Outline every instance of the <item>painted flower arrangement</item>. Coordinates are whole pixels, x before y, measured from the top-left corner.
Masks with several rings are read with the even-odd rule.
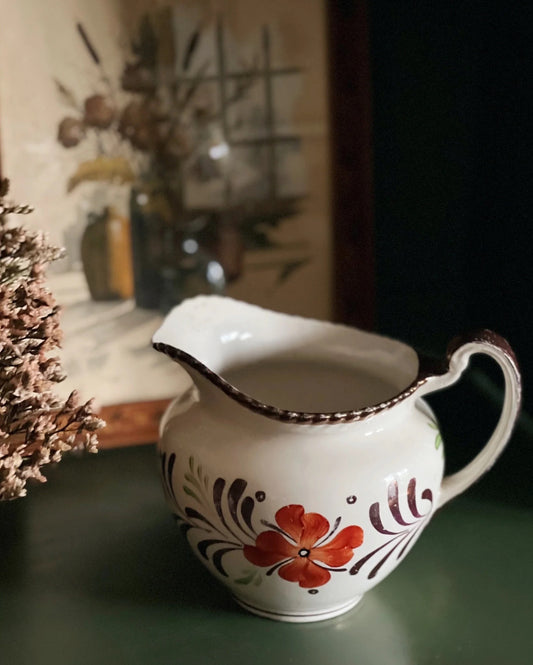
[[[261,173],[261,157],[272,138],[261,138],[263,129],[249,146],[257,163],[257,173],[249,191],[240,191],[231,178],[240,179],[234,174],[250,168],[234,160],[231,133],[237,128],[227,119],[231,116],[237,124],[245,122],[239,108],[255,84],[262,82],[264,75],[257,60],[243,64],[242,71],[224,83],[223,103],[213,83],[218,77],[208,73],[214,62],[202,50],[205,26],[191,31],[179,49],[161,43],[160,22],[147,14],[140,22],[137,37],[133,40],[118,82],[112,81],[106,72],[101,57],[84,27],[78,23],[77,30],[91,60],[100,73],[101,91],[89,94],[81,103],[63,82],[56,81],[58,92],[70,111],[58,124],[57,139],[64,148],[71,149],[91,140],[95,147],[95,157],[78,164],[67,183],[67,190],[71,191],[83,182],[131,183],[130,216],[132,232],[133,269],[137,304],[142,307],[158,307],[155,295],[172,289],[174,281],[190,271],[191,261],[200,267],[202,254],[218,262],[224,274],[224,284],[242,275],[244,250],[269,250],[283,247],[277,239],[280,223],[296,213],[300,197],[265,193],[265,182],[276,181],[276,173]],[[187,182],[205,186],[207,182],[224,191],[224,201],[218,204],[208,198],[192,205],[186,200]],[[266,267],[278,269],[281,283],[309,259],[300,257],[275,261]],[[215,32],[221,40],[222,24],[217,22]],[[197,247],[192,258],[189,249]]]
[[[201,61],[195,56],[202,38],[201,27],[191,32],[183,49],[173,57],[180,64],[162,62],[160,40],[150,16],[145,15],[139,25],[137,38],[131,42],[131,53],[126,59],[119,82],[113,82],[106,72],[101,57],[82,24],[77,24],[77,30],[91,60],[100,73],[100,78],[106,91],[90,94],[81,103],[65,84],[56,80],[57,91],[71,112],[58,123],[57,139],[64,148],[73,148],[90,139],[95,142],[96,158],[80,163],[68,181],[67,190],[71,191],[81,183],[89,181],[128,183],[141,179],[161,185],[170,202],[183,207],[183,168],[187,166],[189,174],[202,181],[219,176],[220,160],[226,155],[227,147],[216,129],[221,117],[205,74],[210,61]],[[243,100],[257,78],[256,67],[253,63],[235,85],[225,103],[229,107]]]
[[[97,155],[94,159],[82,162],[69,179],[67,187],[69,192],[85,181],[132,182],[144,171],[154,170],[159,178],[170,182],[173,170],[192,154],[193,144],[191,136],[193,121],[200,124],[208,119],[207,109],[195,103],[196,84],[180,95],[175,89],[169,76],[163,79],[158,64],[158,41],[150,19],[146,16],[140,24],[138,38],[131,45],[133,59],[126,62],[118,85],[111,81],[104,68],[101,57],[83,26],[77,23],[77,29],[91,59],[98,69],[106,91],[90,94],[80,103],[72,91],[61,82],[56,81],[58,92],[73,114],[66,115],[59,123],[56,137],[64,148],[73,148],[90,139],[95,142]],[[188,71],[198,36],[196,31],[191,37],[183,64],[184,73]]]
[[[76,449],[97,452],[97,432],[104,424],[93,412],[92,400],[81,404],[78,395],[75,391],[64,401],[53,392],[54,385],[65,378],[58,358],[51,354],[59,347],[61,339],[59,308],[46,285],[45,272],[47,264],[63,255],[61,250],[49,244],[42,234],[29,231],[18,225],[10,225],[7,219],[8,214],[26,214],[32,211],[31,207],[9,204],[4,200],[10,183],[4,178],[0,183],[0,500],[9,500],[24,496],[28,480],[46,481],[41,468],[60,460],[64,452]]]

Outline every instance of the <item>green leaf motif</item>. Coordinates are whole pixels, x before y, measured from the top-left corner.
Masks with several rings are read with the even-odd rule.
[[[184,485],[183,488],[184,492],[189,496],[195,499],[198,503],[202,503],[196,494],[191,488],[186,485]]]
[[[438,450],[439,449],[442,443],[442,436],[439,430],[438,425],[434,422],[429,422],[428,425],[434,430],[436,430],[435,443],[434,441],[435,449]]]
[[[197,463],[194,456],[192,454],[188,460],[189,471],[184,472],[184,478],[188,485],[184,485],[183,489],[186,494],[193,498],[201,504],[205,506],[206,494],[209,490],[209,476],[204,473],[202,465]]]
[[[243,576],[235,580],[235,583],[243,585],[247,585],[252,583],[256,586],[259,586],[262,582],[262,577],[258,570],[251,570],[249,571],[244,571]]]
[[[192,475],[193,474],[186,473],[184,474],[185,480],[186,480],[194,486],[200,492],[202,492],[202,488],[197,478]]]

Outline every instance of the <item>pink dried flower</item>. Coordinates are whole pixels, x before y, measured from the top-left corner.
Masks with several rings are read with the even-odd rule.
[[[59,359],[49,354],[58,348],[62,335],[59,323],[60,310],[45,283],[45,273],[48,263],[62,256],[63,251],[50,245],[45,235],[28,231],[19,226],[9,226],[6,214],[25,214],[32,211],[29,207],[9,204],[3,199],[8,191],[8,180],[0,180],[0,500],[11,500],[25,495],[27,480],[46,481],[41,469],[48,464],[59,461],[63,453],[75,449],[81,449],[92,453],[97,451],[97,438],[95,432],[105,424],[94,415],[92,400],[80,405],[77,393],[73,392],[65,402],[53,392],[54,385],[65,378]]]

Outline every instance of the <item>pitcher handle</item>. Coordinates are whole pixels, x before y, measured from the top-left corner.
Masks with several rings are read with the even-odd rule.
[[[460,378],[473,354],[480,353],[488,355],[498,363],[503,373],[505,384],[504,400],[499,420],[488,442],[472,461],[459,471],[444,477],[441,487],[441,491],[437,508],[441,507],[451,499],[463,492],[494,464],[508,442],[519,413],[521,401],[521,377],[516,357],[508,342],[504,338],[489,330],[484,330],[455,338],[449,345],[447,351],[447,369],[443,374],[430,376],[426,385],[428,389],[422,392],[432,392],[453,384]]]

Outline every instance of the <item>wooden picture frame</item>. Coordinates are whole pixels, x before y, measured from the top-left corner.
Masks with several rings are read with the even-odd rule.
[[[367,11],[365,2],[361,0],[350,2],[343,0],[315,1],[323,7],[329,97],[325,100],[329,105],[331,220],[332,226],[331,317],[338,321],[368,329],[374,326],[374,273],[371,126],[370,72]],[[103,406],[99,413],[108,424],[100,435],[101,448],[150,443],[157,439],[159,421],[170,400],[158,399],[132,400]],[[0,140],[4,129],[0,115]]]
[[[331,135],[332,211],[334,241],[334,318],[340,322],[369,330],[375,327],[375,296],[374,211],[373,176],[371,77],[368,9],[366,0],[335,0],[327,3],[328,11],[327,29],[328,34]]]

